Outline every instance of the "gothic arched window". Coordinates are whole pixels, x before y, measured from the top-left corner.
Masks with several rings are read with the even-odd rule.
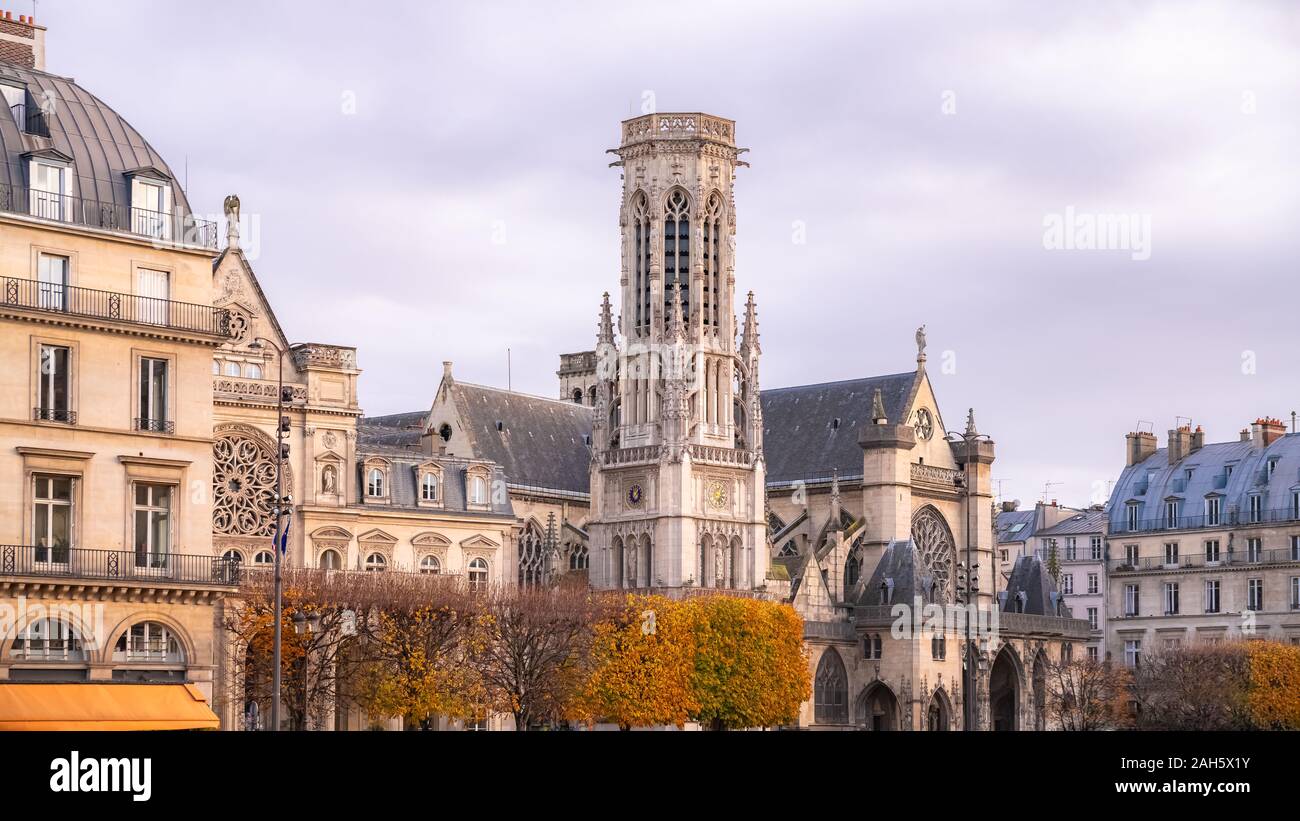
[[[815,722],[819,724],[848,724],[847,687],[847,675],[839,653],[831,646],[825,650],[818,665],[815,680],[814,708]]]
[[[709,197],[704,216],[702,238],[704,246],[701,250],[704,275],[703,296],[703,324],[707,327],[716,327],[720,321],[721,281],[720,270],[720,247],[722,203],[721,195],[715,191]]]
[[[573,546],[569,555],[569,566],[571,571],[586,570],[589,568],[589,552],[588,547],[584,544],[579,543]]]
[[[663,236],[663,273],[665,308],[665,318],[671,313],[675,287],[681,294],[683,317],[690,317],[690,204],[686,193],[679,188],[670,193],[665,208]]]
[[[634,327],[638,333],[646,333],[650,320],[650,267],[652,251],[651,240],[651,224],[650,213],[645,192],[638,192],[633,199],[631,211],[632,253],[631,265],[632,271],[632,302],[634,306]]]
[[[540,530],[533,521],[529,521],[519,539],[519,585],[524,586],[535,586],[544,582],[546,574],[546,559],[545,540]]]
[[[259,432],[243,429],[218,431],[213,442],[214,475],[213,533],[242,536],[272,536],[274,531],[273,509],[275,505],[276,458],[274,441]],[[292,487],[289,465],[281,465],[284,487]]]
[[[911,537],[916,553],[937,583],[938,589],[931,599],[936,603],[948,603],[950,594],[955,551],[953,536],[945,520],[934,508],[928,506],[921,509],[912,520]]]
[[[854,586],[861,576],[862,564],[862,560],[860,548],[855,548],[850,554],[846,562],[845,575],[846,592]]]

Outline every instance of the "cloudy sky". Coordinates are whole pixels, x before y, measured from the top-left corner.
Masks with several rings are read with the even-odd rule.
[[[237,192],[254,219],[255,268],[291,338],[357,346],[364,408],[373,415],[428,407],[445,358],[462,380],[504,386],[510,348],[515,389],[556,396],[557,354],[592,346],[600,292],[617,287],[619,170],[606,167],[622,121],[651,104],[659,111],[705,111],[737,120],[738,142],[752,149],[738,179],[738,292],[756,291],[764,344],[763,385],[772,387],[911,370],[916,326],[928,325],[930,365],[947,427],[960,428],[968,405],[999,445],[995,471],[1005,499],[1049,496],[1080,505],[1102,495],[1123,465],[1123,435],[1144,419],[1162,440],[1179,416],[1205,427],[1210,442],[1231,439],[1250,419],[1300,410],[1298,186],[1300,166],[1300,7],[1293,3],[882,3],[847,8],[845,3],[320,3],[39,0],[38,21],[48,26],[49,70],[75,77],[129,119],[187,180],[194,210],[219,213],[223,195]],[[1060,248],[1045,225],[1075,236],[1091,218],[1113,217],[1133,229],[1119,248]],[[10,0],[14,13],[30,13],[29,0]]]

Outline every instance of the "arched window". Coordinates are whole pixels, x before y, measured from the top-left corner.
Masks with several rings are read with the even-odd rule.
[[[337,570],[341,568],[342,562],[339,552],[333,549],[326,549],[320,555],[319,565],[322,569],[331,570]]]
[[[437,575],[440,573],[440,562],[437,556],[433,555],[427,555],[420,561],[420,574]]]
[[[365,570],[368,572],[382,572],[386,570],[387,560],[383,554],[377,552],[373,552],[368,555],[365,562]]]
[[[577,404],[582,404],[583,400],[583,392],[581,388],[575,388],[572,393],[572,401]]]
[[[487,483],[483,476],[476,475],[471,477],[470,482],[470,503],[479,505],[487,503]]]
[[[519,545],[519,585],[524,586],[534,586],[543,583],[546,577],[546,544],[542,533],[533,521],[529,521],[520,536]]]
[[[670,193],[665,207],[663,237],[663,274],[665,305],[665,317],[671,313],[675,287],[681,294],[683,317],[690,317],[690,204],[686,193],[680,189],[675,189]]]
[[[225,551],[222,557],[223,560],[230,563],[241,563],[244,561],[243,556],[238,550],[232,549]]]
[[[239,362],[230,361],[225,364],[225,375],[229,377],[237,377],[241,376],[241,370]]]
[[[651,239],[651,222],[647,198],[644,192],[638,192],[633,200],[631,211],[632,253],[631,268],[633,277],[632,290],[632,301],[634,305],[634,327],[638,334],[647,335],[651,314],[651,289],[650,270],[652,254]]]
[[[825,650],[818,665],[815,680],[814,706],[815,722],[821,724],[848,724],[847,687],[847,675],[842,661],[837,651],[832,647]]]
[[[118,639],[113,656],[114,661],[166,663],[183,663],[185,659],[181,644],[166,626],[156,622],[146,621],[134,625]]]
[[[274,564],[274,557],[272,552],[267,550],[262,550],[255,553],[253,561],[254,565],[266,567]]]
[[[588,395],[589,399],[588,404],[594,407],[596,403],[597,389],[595,385],[592,385],[588,391]]]
[[[262,367],[260,365],[253,363],[249,363],[245,365],[244,372],[244,377],[252,379],[261,379],[263,375]]]
[[[720,238],[722,231],[722,199],[719,193],[715,191],[709,196],[704,218],[702,235],[703,245],[701,251],[704,272],[702,318],[705,327],[716,327],[720,321],[720,306],[722,281],[720,275]]]
[[[845,575],[846,591],[854,586],[860,578],[862,566],[861,554],[858,549],[854,549],[850,554],[846,562]]]
[[[13,658],[27,661],[78,662],[86,660],[81,637],[70,623],[60,619],[47,618],[33,621],[13,643],[11,654]]]
[[[423,501],[432,502],[437,500],[437,476],[432,473],[424,473],[421,483],[421,498]]]
[[[468,564],[468,579],[471,590],[481,590],[485,589],[488,581],[488,563],[482,558],[475,558]]]
[[[371,469],[368,474],[367,495],[373,497],[383,497],[385,494],[385,478],[383,470],[377,467]]]
[[[589,569],[589,552],[588,547],[584,544],[579,543],[573,546],[569,555],[569,566],[571,571],[584,570]]]

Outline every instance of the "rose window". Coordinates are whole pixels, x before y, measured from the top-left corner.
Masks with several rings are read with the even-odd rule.
[[[242,432],[218,433],[214,441],[214,498],[213,531],[217,533],[246,536],[272,536],[274,532],[273,508],[275,503],[276,469],[274,446]],[[284,468],[283,488],[286,494],[291,486],[287,464]]]

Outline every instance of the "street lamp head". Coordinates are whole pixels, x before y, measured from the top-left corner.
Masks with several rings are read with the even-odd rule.
[[[265,346],[259,339],[255,339],[249,343],[248,347],[250,350],[259,351],[263,350]]]

